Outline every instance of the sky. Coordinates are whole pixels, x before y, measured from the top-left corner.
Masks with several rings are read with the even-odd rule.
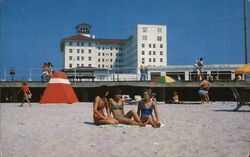
[[[244,42],[243,9],[243,0],[0,0],[1,5],[0,28],[1,33],[0,40],[0,64],[1,68],[7,68],[11,67],[20,68],[38,68],[42,67],[43,63],[49,61],[53,63],[55,67],[62,68],[63,58],[62,52],[60,52],[60,42],[62,39],[76,34],[75,26],[80,23],[89,23],[92,27],[91,32],[98,38],[108,38],[125,39],[132,35],[137,24],[161,24],[167,26],[167,65],[192,65],[196,59],[203,57],[205,64],[244,64]],[[250,25],[249,16],[247,20],[248,34],[248,49],[250,49],[249,39]],[[250,15],[250,2],[247,0],[247,15]],[[250,55],[247,60],[250,60]]]

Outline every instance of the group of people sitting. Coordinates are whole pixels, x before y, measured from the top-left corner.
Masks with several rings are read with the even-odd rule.
[[[51,62],[47,62],[49,63],[44,63],[42,71],[42,76],[41,77],[42,81],[49,81],[52,75],[53,70],[53,66]]]
[[[100,90],[100,95],[96,97],[94,102],[93,105],[93,115],[94,123],[97,125],[105,124],[109,124],[114,125],[120,123],[120,124],[124,124],[142,126],[142,127],[147,125],[148,124],[155,128],[159,128],[161,125],[159,117],[159,113],[156,102],[155,102],[153,98],[155,95],[152,91],[151,89],[145,89],[143,94],[144,98],[139,102],[138,106],[137,111],[134,109],[132,109],[125,114],[124,108],[124,104],[125,102],[122,98],[122,92],[121,90],[117,88],[113,90],[110,92],[106,86],[102,86]],[[154,115],[156,116],[153,116],[153,110],[154,111]],[[106,112],[105,114],[104,110],[105,108]],[[112,112],[113,116],[112,118],[111,114]]]

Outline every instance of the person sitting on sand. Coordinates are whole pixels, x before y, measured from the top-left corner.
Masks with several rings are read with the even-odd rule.
[[[94,123],[97,125],[106,124],[110,124],[115,125],[113,124],[118,124],[118,121],[115,119],[111,117],[110,110],[108,102],[108,98],[107,98],[109,94],[109,91],[108,91],[106,86],[102,86],[100,90],[100,96],[96,96],[95,100],[93,104],[93,115]],[[106,109],[107,115],[104,114],[104,108]]]
[[[139,116],[140,114],[140,118],[142,122],[146,122],[147,124],[151,125],[156,128],[160,127],[161,125],[159,121],[159,115],[158,108],[156,102],[152,100],[152,98],[154,95],[151,89],[145,89],[143,95],[144,95],[144,99],[141,100],[138,105],[138,109],[137,112]],[[154,118],[152,111],[154,110],[155,116]]]
[[[209,96],[208,91],[211,85],[212,84],[208,81],[206,80],[204,78],[200,84],[200,88],[198,92],[201,98],[201,102],[204,103],[204,101],[208,103],[209,103]]]
[[[30,104],[29,97],[30,99],[32,95],[26,82],[23,82],[23,84],[19,91],[18,90],[18,95],[22,90],[23,95],[22,102],[20,106],[18,107],[23,107],[24,102],[27,101],[30,107],[32,107],[31,102]]]
[[[186,102],[184,101],[180,101],[178,92],[175,91],[173,94],[172,101],[173,104],[183,104]]]
[[[110,105],[111,109],[111,113],[112,112],[114,117],[119,123],[123,124],[136,125],[140,126],[144,126],[147,124],[143,124],[140,119],[140,117],[139,117],[134,109],[130,110],[127,114],[124,114],[124,100],[120,99],[122,98],[122,93],[120,89],[116,88],[111,93],[111,98],[109,100]],[[130,119],[133,117],[134,120]]]

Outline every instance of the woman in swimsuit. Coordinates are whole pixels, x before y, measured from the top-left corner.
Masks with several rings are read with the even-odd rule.
[[[132,125],[145,126],[146,123],[144,124],[141,122],[140,117],[139,117],[134,109],[130,110],[127,114],[124,114],[124,107],[123,109],[124,104],[124,100],[121,99],[122,95],[121,95],[122,93],[120,89],[116,89],[112,92],[110,100],[109,101],[111,109],[111,113],[112,112],[114,117],[119,123]],[[132,116],[135,119],[133,120],[132,121]]]
[[[140,114],[140,118],[142,122],[146,122],[156,128],[161,126],[160,122],[159,121],[159,115],[158,108],[156,102],[152,100],[152,98],[154,95],[154,94],[151,89],[145,89],[144,92],[144,99],[139,102],[138,108],[137,112],[139,116]],[[153,115],[153,109],[154,110],[155,118]]]
[[[108,91],[106,86],[102,86],[100,90],[100,96],[97,96],[93,104],[93,116],[94,122],[96,125],[107,124],[111,124],[113,125],[118,124],[118,121],[115,119],[111,117],[110,110],[108,103],[108,99],[109,91]],[[106,110],[107,115],[104,114],[104,107]]]

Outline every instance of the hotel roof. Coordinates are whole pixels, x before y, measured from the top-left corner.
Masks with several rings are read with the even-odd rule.
[[[68,41],[78,41],[82,42],[80,41],[91,42],[95,42],[99,44],[111,44],[122,45],[124,44],[126,40],[124,39],[98,39],[92,38],[82,35],[75,35],[67,38],[65,38],[62,40],[63,42]]]

